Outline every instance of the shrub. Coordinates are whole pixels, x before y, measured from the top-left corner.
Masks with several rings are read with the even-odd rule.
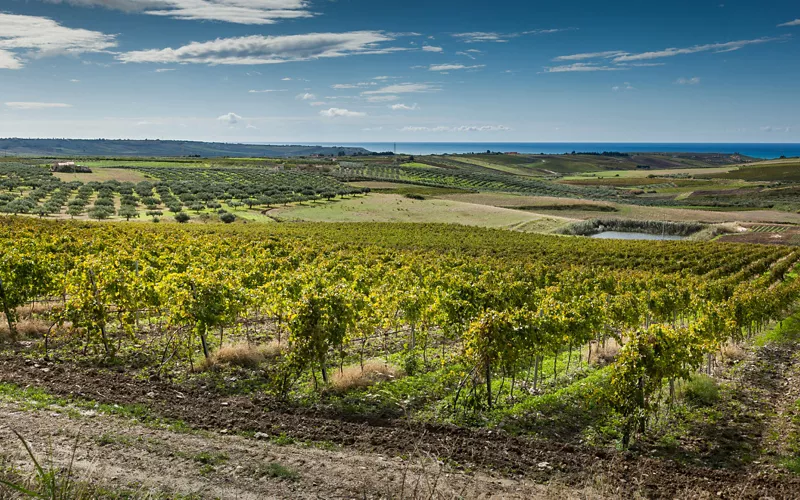
[[[220,215],[220,220],[228,225],[236,220],[236,216],[233,214],[227,212],[225,213]]]
[[[180,212],[175,215],[175,220],[180,223],[187,223],[191,218],[189,215],[184,212]]]
[[[703,374],[695,374],[686,384],[684,391],[684,397],[687,402],[695,406],[710,406],[719,399],[719,388],[717,382],[712,378]]]

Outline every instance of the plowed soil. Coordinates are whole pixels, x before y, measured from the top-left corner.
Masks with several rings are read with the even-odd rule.
[[[523,496],[538,496],[531,484],[557,484],[576,492],[584,491],[587,485],[600,485],[592,491],[610,496],[664,498],[711,497],[720,498],[800,498],[800,479],[773,468],[754,465],[726,468],[714,468],[682,464],[668,459],[652,458],[639,454],[578,447],[549,441],[536,441],[495,431],[413,423],[402,420],[367,420],[322,414],[309,410],[289,408],[277,401],[266,398],[224,397],[214,393],[164,382],[135,380],[125,374],[79,369],[68,364],[35,366],[15,358],[2,358],[0,362],[0,380],[23,387],[36,386],[58,396],[86,399],[109,404],[141,404],[163,418],[185,421],[193,428],[208,431],[215,435],[245,432],[288,436],[301,441],[333,443],[358,456],[403,457],[431,457],[446,464],[451,474],[469,470],[472,478],[484,475],[504,478],[512,483],[482,483],[468,497],[477,497],[493,492],[506,496],[500,488],[505,484],[524,492]],[[293,496],[283,491],[278,497]]]

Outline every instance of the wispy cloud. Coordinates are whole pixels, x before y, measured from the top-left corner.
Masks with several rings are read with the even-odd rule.
[[[787,127],[783,126],[784,127],[767,126],[763,126],[759,128],[763,132],[782,132],[787,133],[791,132],[791,127]]]
[[[602,52],[580,53],[576,54],[561,56],[555,58],[554,61],[560,62],[561,61],[577,61],[593,59],[604,58],[612,58],[627,54],[625,52],[619,51],[604,51]]]
[[[115,35],[111,35],[89,30],[68,28],[48,18],[32,16],[7,14],[0,12],[0,69],[19,69],[24,67],[26,57],[42,57],[68,54],[72,55],[102,52],[115,47],[117,43]]]
[[[173,68],[160,68],[155,70],[156,73],[163,73],[175,71],[175,69]]]
[[[347,109],[337,108],[331,108],[329,109],[320,111],[320,115],[324,117],[334,118],[339,117],[362,117],[366,116],[366,113],[360,112],[351,111]]]
[[[391,105],[389,106],[391,110],[398,111],[411,111],[419,109],[417,104],[416,103],[411,106],[405,105],[407,104],[402,104],[398,103],[398,104]]]
[[[355,89],[374,86],[378,85],[378,83],[373,81],[371,82],[361,82],[353,84],[335,84],[331,86],[331,88],[339,90],[351,89]]]
[[[241,24],[256,25],[272,24],[281,20],[313,17],[314,13],[308,10],[310,2],[306,0],[42,0],[48,3],[59,4],[63,3],[83,7],[103,7],[118,10],[185,20],[218,21]]]
[[[619,55],[613,58],[613,62],[617,63],[648,60],[705,52],[716,52],[714,53],[729,52],[739,50],[747,46],[767,43],[780,40],[785,38],[767,37],[758,39],[733,41],[724,43],[718,43],[698,45],[684,48],[671,48],[655,51],[632,54]]]
[[[660,50],[636,53],[621,51],[608,51],[580,53],[559,56],[554,58],[554,62],[573,62],[573,64],[545,68],[546,73],[573,72],[614,71],[638,67],[662,66],[664,62],[649,62],[654,60],[704,52],[721,53],[736,51],[751,45],[758,45],[787,39],[788,35],[781,37],[766,37],[755,39],[733,41],[721,43],[703,44],[680,48],[668,48]]]
[[[441,90],[441,88],[432,84],[426,83],[403,83],[401,84],[397,84],[391,85],[378,89],[366,91],[362,92],[362,95],[398,94],[413,93],[423,93],[436,92]]]
[[[625,83],[621,86],[617,85],[617,86],[612,87],[612,91],[616,92],[625,91],[630,91],[635,90],[637,89],[628,82],[623,82]]]
[[[779,24],[778,27],[789,27],[800,26],[800,18],[785,23]]]
[[[400,99],[400,97],[396,95],[371,95],[366,97],[367,101],[372,103],[391,102],[396,101]]]
[[[273,64],[327,58],[337,58],[355,55],[384,54],[406,50],[405,48],[382,46],[386,42],[394,41],[394,37],[379,31],[358,31],[341,33],[313,33],[300,35],[278,36],[252,36],[232,38],[222,38],[207,42],[194,42],[178,48],[171,48],[135,51],[118,54],[117,59],[127,63],[188,63],[218,65],[250,65]]]
[[[73,107],[72,105],[63,103],[41,102],[6,102],[4,105],[12,109],[21,110],[41,110],[46,109],[69,108]]]
[[[426,52],[439,53],[443,52],[443,48],[442,47],[426,45],[422,47],[422,50]]]
[[[559,28],[557,29],[542,29],[511,33],[489,32],[469,32],[452,34],[452,36],[460,41],[467,43],[506,43],[510,40],[516,38],[529,35],[536,35],[551,34],[566,31],[571,31],[577,28]]]
[[[297,100],[308,101],[312,101],[316,99],[316,95],[311,93],[305,93],[303,94],[298,94],[296,97]]]
[[[485,65],[475,65],[469,66],[461,64],[455,63],[450,64],[441,64],[431,65],[428,67],[428,71],[445,72],[457,70],[463,70],[480,69],[485,67]]]
[[[625,70],[627,68],[615,66],[599,65],[592,63],[574,63],[574,64],[549,67],[545,68],[545,73],[581,72],[615,71]]]
[[[282,92],[286,92],[289,90],[287,89],[265,89],[261,90],[250,90],[247,92],[256,94],[263,93],[271,93]]]
[[[406,126],[399,130],[402,132],[490,132],[507,131],[512,130],[508,127],[499,125],[486,125],[482,126],[460,126],[456,127],[442,126],[433,127],[421,126]]]
[[[694,77],[690,78],[680,77],[682,78],[677,79],[675,83],[681,85],[698,85],[701,81],[702,80],[698,77]]]

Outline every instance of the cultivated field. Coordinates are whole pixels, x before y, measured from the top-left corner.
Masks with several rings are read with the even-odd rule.
[[[800,319],[797,306],[800,295],[800,188],[784,170],[768,170],[769,180],[698,178],[701,171],[715,176],[787,165],[736,167],[732,157],[709,155],[649,156],[662,170],[635,169],[644,156],[550,155],[488,155],[314,159],[90,159],[94,174],[50,174],[42,160],[3,158],[0,165],[0,246],[0,296],[0,417],[14,425],[0,428],[0,499],[12,487],[43,488],[17,430],[46,468],[39,473],[89,498],[477,498],[797,498],[800,494]],[[643,242],[532,234],[577,231],[578,226],[680,234],[715,242]],[[554,170],[527,176],[530,161],[556,161],[565,173],[593,167],[593,175],[569,179]],[[615,162],[629,170],[604,173]]]
[[[414,199],[399,195],[383,194],[373,194],[367,197],[343,200],[322,204],[299,205],[288,208],[278,208],[270,211],[269,215],[279,220],[292,221],[333,222],[394,222],[445,223],[487,227],[507,227],[534,221],[548,223],[552,228],[569,223],[569,219],[551,216],[546,217],[531,213],[486,205],[439,199]]]

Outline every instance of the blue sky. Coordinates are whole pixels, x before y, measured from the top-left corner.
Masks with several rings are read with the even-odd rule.
[[[0,137],[148,138],[262,142],[466,141],[785,142],[800,142],[800,4],[796,1],[597,1],[363,0],[0,0]]]

